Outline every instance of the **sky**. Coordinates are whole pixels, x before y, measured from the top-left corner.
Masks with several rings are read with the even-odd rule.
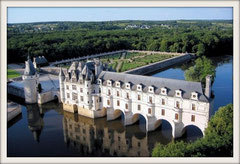
[[[185,20],[194,19],[200,19],[207,20],[218,19],[232,20],[233,16],[231,7],[227,8],[166,8],[120,8],[61,8],[32,8],[8,7],[8,23],[23,23],[38,22],[61,21],[103,21],[126,20],[172,20],[187,19]]]

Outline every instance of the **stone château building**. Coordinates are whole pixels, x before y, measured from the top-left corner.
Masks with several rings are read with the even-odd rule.
[[[203,133],[208,123],[210,106],[211,84],[211,76],[206,76],[206,84],[205,93],[203,93],[203,89],[201,83],[197,82],[192,82],[181,80],[153,77],[114,72],[105,65],[102,64],[100,60],[94,59],[93,61],[81,62],[73,62],[69,69],[65,73],[61,68],[59,76],[60,95],[64,110],[92,118],[103,117],[107,115],[107,120],[112,120],[120,117],[123,112],[124,116],[124,125],[130,125],[134,123],[138,120],[141,114],[146,120],[146,131],[153,131],[160,125],[162,120],[168,121],[172,127],[172,134],[174,138],[180,137],[187,126],[192,125],[197,126]]]

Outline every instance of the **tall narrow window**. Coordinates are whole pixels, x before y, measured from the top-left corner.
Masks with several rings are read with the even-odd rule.
[[[111,95],[111,92],[109,88],[108,91],[108,95]]]
[[[150,95],[149,99],[149,103],[153,104],[152,103],[152,97]]]
[[[152,109],[150,108],[148,108],[148,114],[152,114]]]
[[[80,88],[80,92],[82,93],[83,92],[83,88]]]
[[[141,100],[141,96],[139,94],[138,96],[138,100]]]
[[[68,92],[67,94],[67,98],[70,98],[70,94]]]
[[[101,88],[99,88],[99,93],[101,93]]]
[[[139,104],[138,106],[138,110],[140,111],[141,110],[141,106]]]
[[[194,104],[192,104],[192,110],[196,111],[194,110],[196,110],[196,105]]]
[[[180,109],[178,108],[180,108],[180,104],[179,101],[176,101],[176,108]]]
[[[117,95],[119,98],[120,93],[119,95],[119,91],[117,91]]]
[[[127,99],[129,99],[129,95],[128,91],[126,95]]]
[[[128,104],[125,104],[125,108],[128,109]]]
[[[120,102],[121,101],[117,100],[117,106],[120,106]]]
[[[99,102],[103,101],[102,100],[101,96],[100,98],[99,96]]]
[[[80,97],[81,101],[85,101],[84,100],[83,96]]]
[[[110,105],[110,100],[107,100],[107,105]]]
[[[67,90],[69,90],[69,86],[67,84],[66,86]]]
[[[165,111],[166,110],[162,109],[161,114],[163,116],[165,116]]]
[[[178,120],[179,118],[179,116],[176,112],[175,116],[175,120]]]
[[[165,105],[165,99],[162,99],[162,105]]]
[[[194,122],[195,122],[195,115],[192,115],[191,117],[191,121]]]

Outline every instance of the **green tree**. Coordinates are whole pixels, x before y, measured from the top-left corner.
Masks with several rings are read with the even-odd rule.
[[[186,80],[190,81],[194,81],[201,82],[204,84],[205,84],[205,79],[207,75],[212,75],[212,82],[213,82],[216,75],[216,73],[215,68],[210,59],[209,59],[204,56],[195,60],[195,62],[194,66],[191,67],[185,71],[185,76]]]

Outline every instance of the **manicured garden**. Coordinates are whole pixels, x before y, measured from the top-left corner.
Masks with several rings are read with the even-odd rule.
[[[164,60],[170,58],[174,57],[174,55],[164,54],[157,53],[151,54],[153,53],[135,52],[127,52],[127,54],[125,55],[118,54],[109,56],[108,57],[106,56],[100,59],[104,63],[108,63],[109,65],[110,66],[118,72],[122,72],[139,67],[146,65]]]

